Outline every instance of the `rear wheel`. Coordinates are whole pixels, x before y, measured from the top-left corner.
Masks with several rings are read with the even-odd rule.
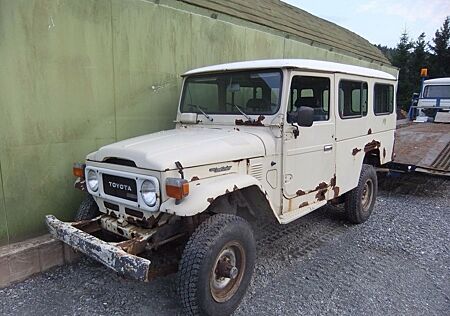
[[[75,217],[75,221],[89,220],[94,218],[100,215],[99,209],[97,204],[93,198],[90,194],[87,194],[81,203],[76,213]]]
[[[352,223],[359,224],[365,222],[370,216],[374,207],[377,194],[377,187],[378,185],[376,172],[373,166],[365,164],[363,164],[358,184],[358,186],[346,194],[345,201],[345,208],[349,219]]]
[[[196,230],[190,238],[183,253],[179,268],[178,281],[179,292],[185,314],[192,315],[229,315],[235,310],[244,296],[252,276],[256,254],[255,242],[250,225],[242,217],[226,214],[217,214],[204,221]]]

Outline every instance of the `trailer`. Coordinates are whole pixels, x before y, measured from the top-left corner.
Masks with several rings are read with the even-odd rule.
[[[446,176],[450,176],[450,78],[437,78],[439,79],[423,80],[421,92],[413,96],[412,104],[408,115],[408,119],[397,121],[397,126],[394,149],[395,155],[394,160],[389,167],[393,170],[425,172],[430,174]]]
[[[397,128],[395,136],[395,142],[394,149],[395,155],[393,163],[390,164],[391,169],[396,170],[423,172],[431,174],[449,176],[450,174],[450,124],[440,123],[421,123],[410,121],[406,121],[402,120],[397,123]]]

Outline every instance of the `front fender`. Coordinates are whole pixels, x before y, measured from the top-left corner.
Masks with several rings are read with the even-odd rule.
[[[177,204],[175,199],[171,198],[161,204],[160,211],[181,216],[192,216],[202,212],[207,209],[212,202],[217,198],[225,194],[244,188],[256,185],[264,192],[261,183],[256,179],[250,175],[234,174],[229,174],[227,175],[219,176],[195,181],[190,183],[190,191],[189,195]]]

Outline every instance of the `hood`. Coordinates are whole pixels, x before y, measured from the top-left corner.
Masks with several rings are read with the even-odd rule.
[[[184,168],[196,166],[244,159],[263,156],[265,155],[265,147],[262,141],[258,136],[245,132],[241,131],[206,128],[197,128],[187,129],[181,128],[151,134],[133,138],[102,147],[97,151],[87,156],[88,160],[101,161],[112,157],[130,160],[134,161],[137,167],[142,168],[161,171],[169,169],[176,169],[175,162],[179,160]]]

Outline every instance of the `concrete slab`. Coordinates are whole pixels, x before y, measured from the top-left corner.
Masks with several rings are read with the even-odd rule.
[[[0,248],[0,288],[6,287],[12,283],[24,280],[29,277],[37,273],[45,271],[53,267],[61,265],[65,263],[71,263],[79,259],[81,254],[77,253],[71,248],[59,241],[52,238],[48,234],[42,236],[6,246]]]

